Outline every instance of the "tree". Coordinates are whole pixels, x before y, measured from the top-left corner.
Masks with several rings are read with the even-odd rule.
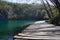
[[[53,16],[54,18],[53,13],[51,7],[48,1],[46,0],[44,1],[46,1],[49,8],[49,11],[53,19]]]
[[[50,0],[59,11],[59,13],[52,21],[52,23],[60,25],[59,23],[60,21],[60,0]]]
[[[58,8],[59,12],[59,16],[60,14],[60,0],[50,0],[54,5],[54,6]]]
[[[51,19],[51,15],[47,9],[45,5],[44,0],[41,0],[41,2],[48,15],[49,19]]]

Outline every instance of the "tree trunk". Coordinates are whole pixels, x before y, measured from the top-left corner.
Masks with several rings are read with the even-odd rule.
[[[43,3],[44,8],[46,11],[48,15],[49,19],[51,19],[51,15],[47,9],[43,0],[41,0],[42,5]]]

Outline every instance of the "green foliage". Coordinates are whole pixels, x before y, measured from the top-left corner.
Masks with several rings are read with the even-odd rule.
[[[42,5],[38,4],[19,4],[9,3],[2,1],[0,1],[0,16],[2,18],[1,16],[6,17],[4,15],[6,14],[8,19],[15,19],[13,20],[18,19],[49,19],[48,15],[47,15],[46,11]],[[55,15],[59,13],[58,12],[56,8],[52,6],[50,7],[52,8],[54,17],[57,16]],[[49,12],[49,8],[46,3],[46,6]]]

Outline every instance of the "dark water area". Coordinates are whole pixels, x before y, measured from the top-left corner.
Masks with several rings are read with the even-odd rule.
[[[28,26],[29,24],[33,24],[36,20],[13,20],[13,21],[12,20],[8,20],[8,21],[0,21],[0,40],[13,40],[13,35],[14,35],[14,32],[16,34],[17,31],[19,32],[20,31],[22,30],[22,28],[24,28],[24,26],[26,26],[27,25]],[[17,30],[18,29],[18,30]]]

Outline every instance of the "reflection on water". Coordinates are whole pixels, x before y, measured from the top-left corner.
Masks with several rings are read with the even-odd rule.
[[[17,21],[18,20],[14,21],[0,21],[0,40],[9,40],[7,39],[12,40],[13,40],[13,29],[14,31],[16,27],[20,27],[19,28],[25,25],[31,24],[36,21],[32,20],[28,20],[30,21],[25,20],[21,20]]]

